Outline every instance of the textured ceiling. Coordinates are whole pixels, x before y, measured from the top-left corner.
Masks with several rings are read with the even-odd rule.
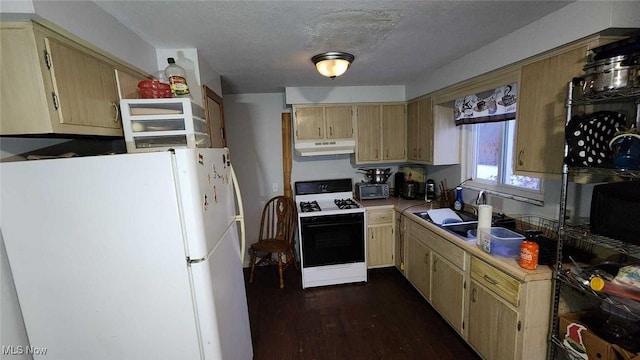
[[[500,38],[567,5],[569,1],[143,1],[94,1],[101,7],[156,48],[197,48],[199,53],[222,78],[223,94],[245,93],[281,92],[285,86],[340,86],[401,85]],[[332,80],[319,76],[310,60],[313,55],[328,51],[345,51],[355,55],[355,62],[345,75]]]

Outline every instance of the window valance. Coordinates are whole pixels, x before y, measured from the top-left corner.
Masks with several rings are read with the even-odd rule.
[[[456,99],[454,103],[454,120],[456,125],[505,121],[516,119],[517,83],[515,82],[510,84],[499,87],[495,89],[475,94],[468,95],[462,98]]]

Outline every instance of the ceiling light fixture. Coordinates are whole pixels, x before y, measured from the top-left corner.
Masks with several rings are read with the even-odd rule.
[[[332,79],[345,73],[350,66],[354,59],[354,55],[343,52],[332,51],[316,55],[311,58],[312,61],[315,65],[318,72],[325,77],[333,78]]]

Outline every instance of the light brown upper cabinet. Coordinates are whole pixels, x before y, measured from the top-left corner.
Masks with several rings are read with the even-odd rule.
[[[65,134],[122,136],[122,126],[118,104],[119,100],[116,76],[116,69],[124,69],[120,65],[94,50],[35,22],[1,23],[0,39],[2,50],[2,57],[0,61],[0,71],[3,77],[2,84],[0,135],[37,134]],[[131,70],[128,75],[137,74],[144,79],[144,74]]]
[[[406,121],[405,110],[406,108],[404,104],[377,104],[375,105],[360,105],[356,106],[357,137],[355,159],[355,164],[364,164],[385,163],[402,162],[406,161],[406,153],[405,149],[406,139]]]
[[[407,158],[410,162],[434,165],[456,164],[460,162],[459,155],[459,138],[460,134],[453,121],[453,110],[452,106],[433,105],[432,97],[423,97],[409,101],[407,108]]]
[[[351,105],[329,105],[325,106],[294,106],[294,128],[296,140],[311,140],[334,139],[353,139],[352,109]]]
[[[432,132],[433,126],[433,117],[430,97],[427,97],[409,102],[407,106],[407,156],[408,160],[418,162],[432,162],[432,150],[433,136]]]
[[[519,174],[524,175],[541,176],[541,174],[560,174],[562,170],[566,113],[565,103],[567,96],[568,83],[574,77],[582,75],[584,66],[590,49],[614,40],[603,37],[593,37],[564,47],[538,60],[525,65],[521,67],[517,111],[517,127],[515,171]]]
[[[208,124],[210,139],[211,137],[211,148],[222,148],[227,146],[224,118],[223,113],[223,106],[222,97],[217,94],[205,85],[203,85],[203,90],[205,107],[205,117]]]

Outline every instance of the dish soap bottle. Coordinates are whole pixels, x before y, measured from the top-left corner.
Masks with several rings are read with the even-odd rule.
[[[454,202],[454,210],[461,211],[462,211],[464,207],[464,203],[462,197],[462,189],[461,187],[457,187],[456,190],[456,198]]]
[[[171,57],[167,59],[169,65],[165,69],[165,75],[169,82],[171,87],[171,91],[174,97],[191,97],[188,85],[186,79],[186,71],[180,66],[176,64],[174,58]]]

